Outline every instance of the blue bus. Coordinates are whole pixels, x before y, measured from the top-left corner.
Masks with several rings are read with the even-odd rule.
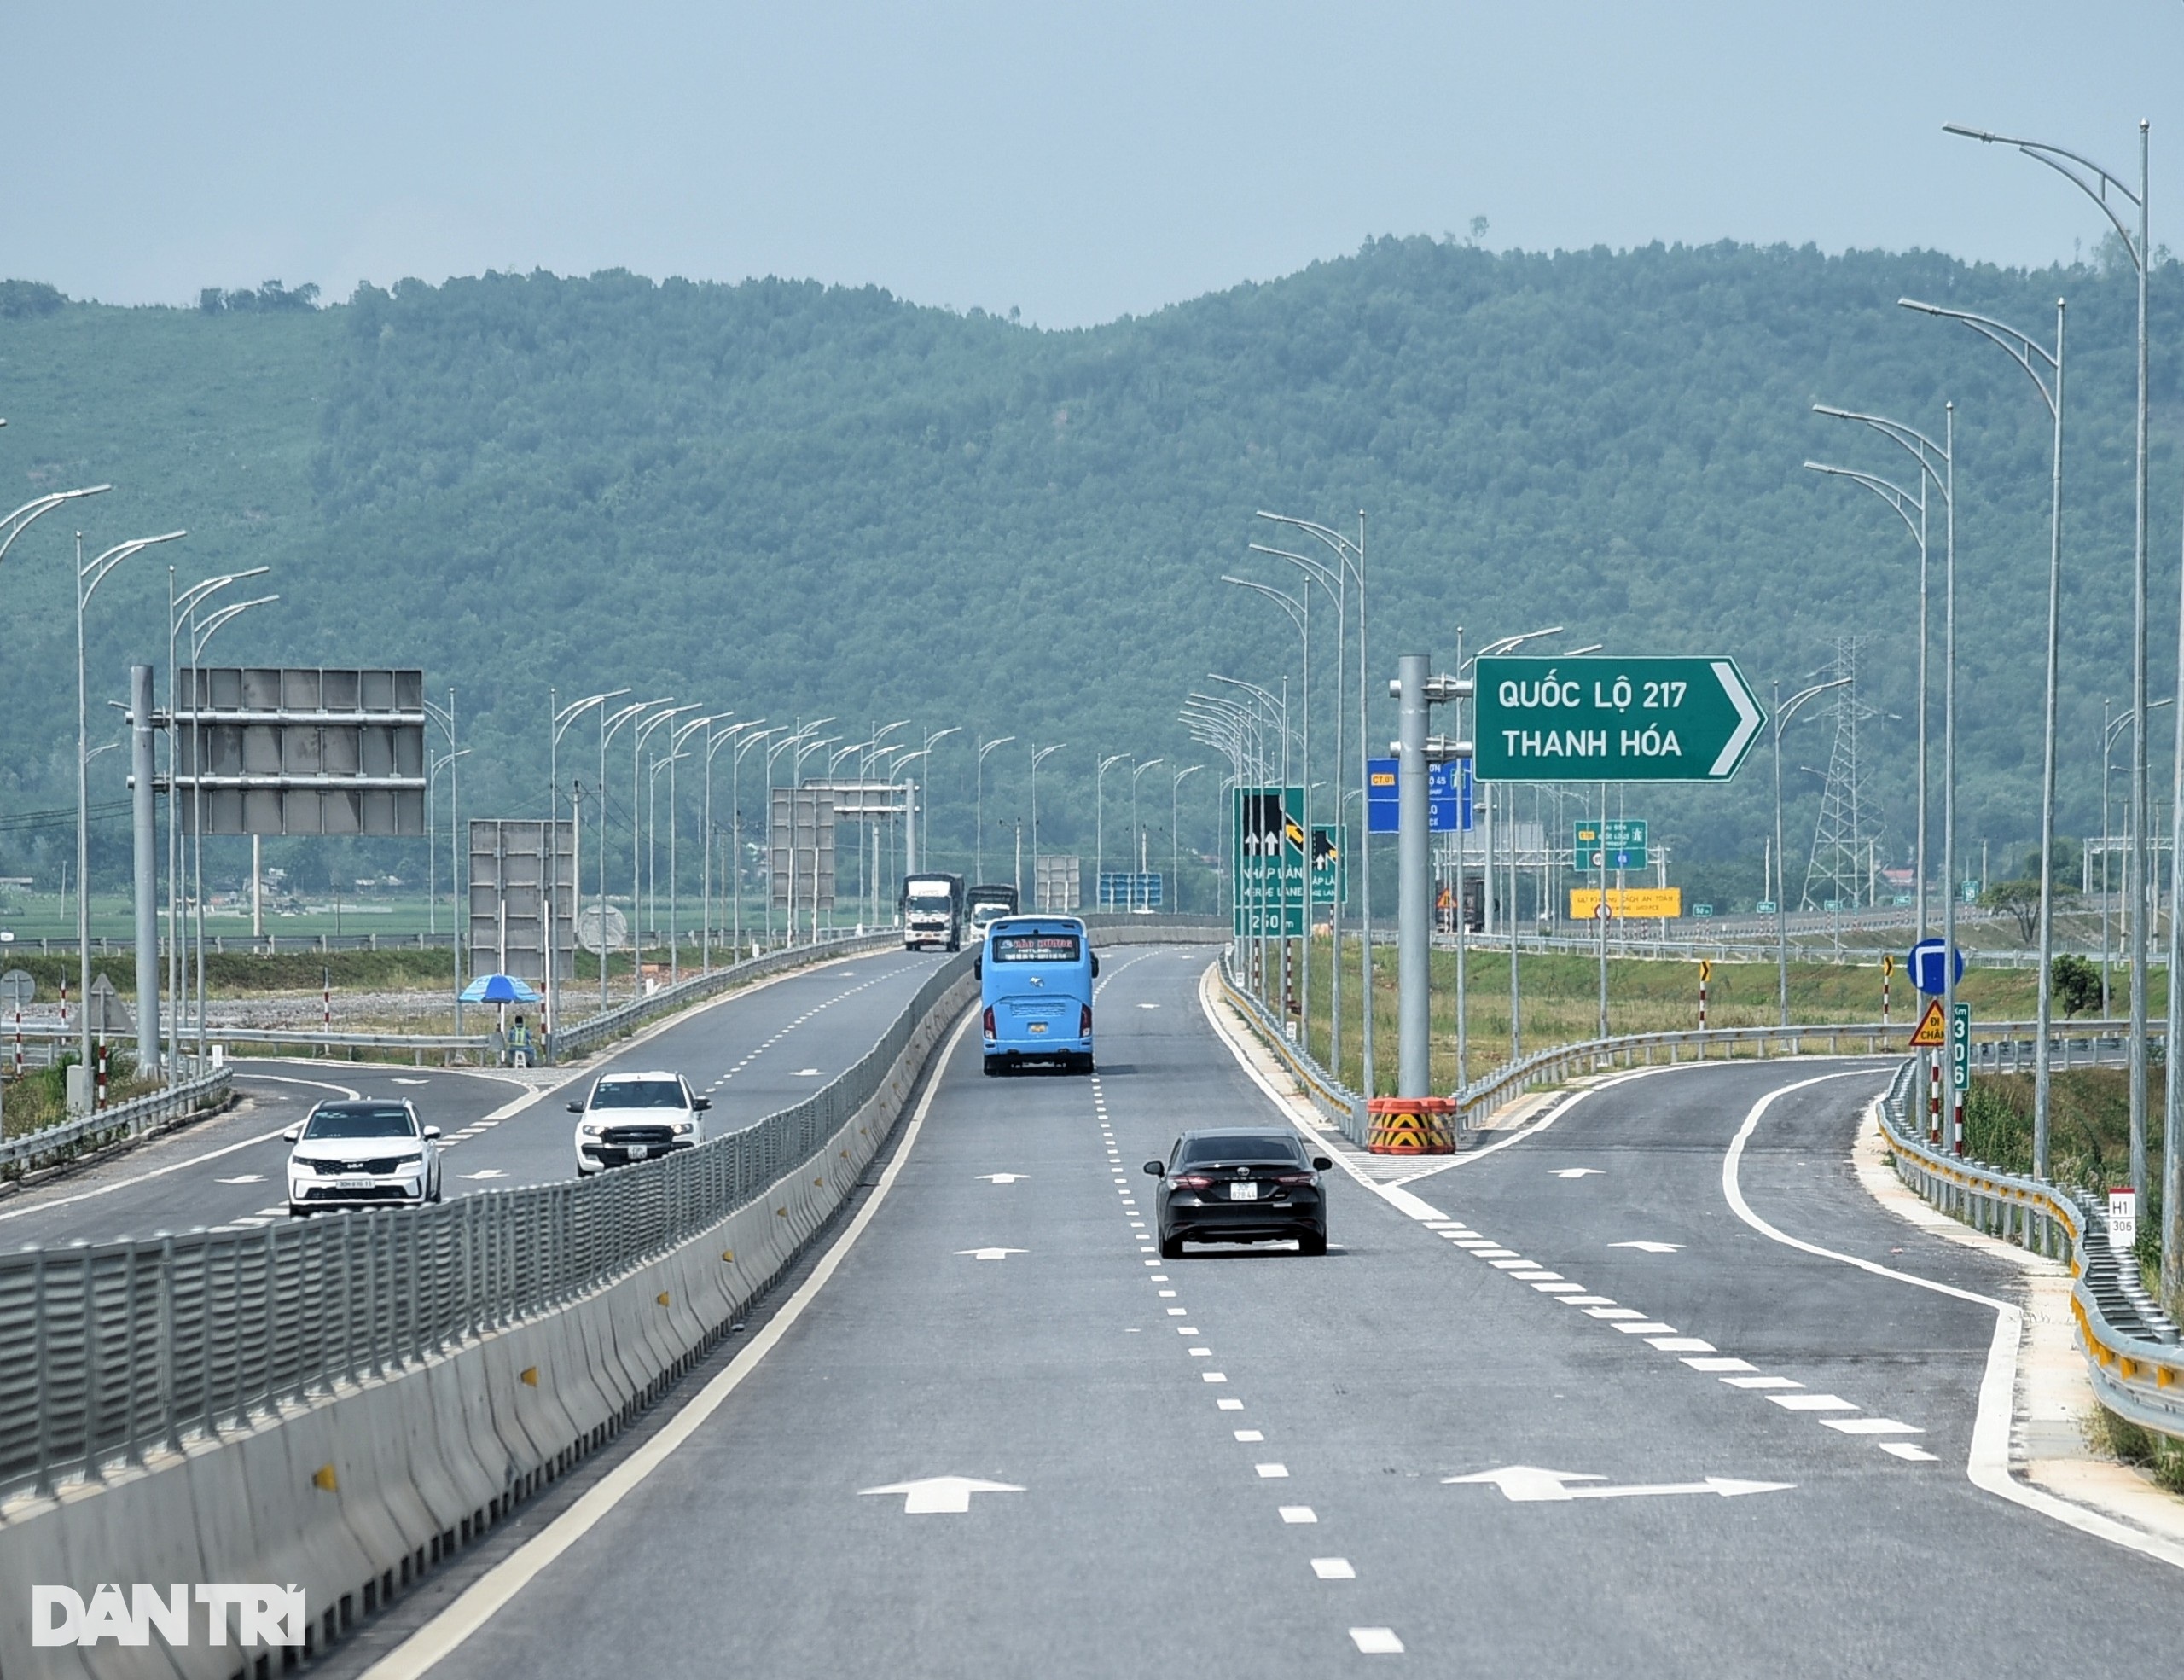
[[[1083,922],[1073,916],[1006,916],[990,924],[977,961],[982,983],[984,1072],[990,1076],[1022,1067],[1042,1066],[1087,1073],[1094,1071],[1093,985],[1100,969]]]

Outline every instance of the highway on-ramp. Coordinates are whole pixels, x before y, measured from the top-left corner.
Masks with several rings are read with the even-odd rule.
[[[2038,1672],[2081,1665],[2165,1673],[2184,1647],[2184,1595],[2175,1569],[1983,1492],[1966,1476],[2005,1273],[1995,1261],[1897,1221],[1868,1198],[1849,1166],[1852,1131],[1885,1073],[1873,1062],[1716,1065],[1619,1079],[1572,1102],[1552,1126],[1389,1195],[1331,1173],[1333,1253],[1207,1249],[1163,1262],[1151,1240],[1152,1183],[1139,1169],[1188,1125],[1269,1122],[1275,1108],[1209,1026],[1198,999],[1204,951],[1109,951],[1099,1000],[1099,1076],[982,1078],[973,1034],[956,1039],[907,1140],[847,1232],[837,1269],[802,1288],[761,1340],[688,1394],[697,1423],[653,1473],[599,1483],[575,1505],[518,1516],[533,1537],[406,1645],[369,1635],[335,1666],[456,1680],[589,1680],[591,1676],[1318,1676],[1402,1658],[1446,1674],[1711,1676]]]
[[[525,1074],[330,1061],[245,1061],[236,1063],[235,1086],[242,1099],[232,1111],[0,1200],[0,1245],[49,1244],[286,1219],[282,1132],[322,1100],[351,1096],[407,1097],[444,1133],[444,1195],[561,1180],[573,1175],[573,1119],[565,1107],[600,1073],[620,1067],[678,1070],[712,1101],[708,1135],[746,1125],[814,1090],[871,1047],[892,1023],[939,958],[905,952],[882,952],[836,960],[770,980],[684,1014],[582,1068]]]

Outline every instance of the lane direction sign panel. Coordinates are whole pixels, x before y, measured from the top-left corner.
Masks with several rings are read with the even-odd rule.
[[[1732,776],[1763,730],[1766,715],[1733,659],[1703,656],[1664,658],[1482,659],[1477,664],[1475,772],[1480,780],[1589,782],[1724,781]]]

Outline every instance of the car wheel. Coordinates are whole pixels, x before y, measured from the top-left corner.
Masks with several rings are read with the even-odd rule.
[[[1324,1256],[1327,1252],[1327,1235],[1323,1229],[1305,1232],[1299,1238],[1299,1253],[1307,1256]]]
[[[1161,1257],[1165,1259],[1177,1259],[1182,1257],[1183,1250],[1182,1238],[1163,1235],[1159,1241],[1159,1250]]]
[[[983,1058],[982,1071],[988,1077],[997,1077],[1001,1071],[1001,1067],[998,1058],[990,1056]]]
[[[288,1213],[292,1218],[309,1218],[311,1210],[307,1206],[300,1206],[292,1201],[288,1205]]]

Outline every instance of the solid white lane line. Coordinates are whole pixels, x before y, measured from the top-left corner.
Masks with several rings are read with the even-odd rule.
[[[1722,1171],[1722,1194],[1739,1218],[1769,1239],[1819,1258],[1834,1260],[1874,1275],[1989,1308],[1996,1317],[1983,1376],[1966,1474],[1975,1486],[2074,1528],[2179,1568],[2184,1568],[2184,1544],[2143,1533],[2107,1516],[2018,1482],[2009,1470],[2009,1446],[2018,1354],[2023,1334],[2023,1311],[2015,1305],[1791,1237],[1757,1214],[1745,1200],[1738,1181],[1743,1150],[1766,1112],[1780,1099],[1827,1080],[1873,1073],[1862,1068],[1809,1078],[1779,1087],[1754,1103],[1725,1154]],[[1867,1105],[1868,1125],[1880,1099],[1877,1096]]]
[[[480,1630],[547,1567],[591,1529],[672,1455],[734,1392],[800,1317],[837,1270],[887,1197],[911,1154],[955,1052],[977,1015],[967,1012],[933,1063],[933,1070],[899,1147],[868,1199],[802,1285],[730,1363],[654,1434],[537,1534],[461,1594],[449,1607],[367,1671],[366,1680],[415,1680]]]

